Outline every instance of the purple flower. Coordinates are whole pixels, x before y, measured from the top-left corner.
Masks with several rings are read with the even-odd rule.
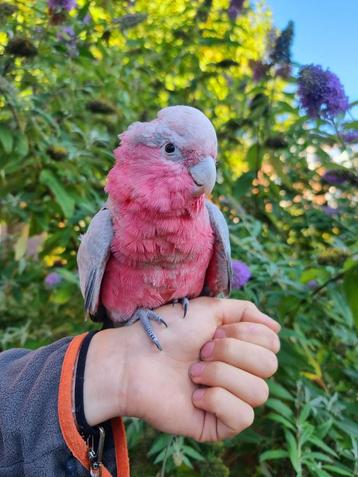
[[[233,281],[232,285],[234,289],[239,289],[243,287],[250,279],[252,275],[250,270],[247,264],[241,261],[237,260],[232,260],[233,280]]]
[[[73,41],[76,37],[76,35],[72,27],[68,26],[65,26],[61,28],[61,29],[57,34],[57,39],[61,41],[66,41],[64,42]]]
[[[255,82],[259,82],[266,74],[270,68],[270,65],[264,63],[260,61],[258,61],[250,60],[249,64],[253,74],[253,78]]]
[[[49,9],[54,10],[65,10],[69,11],[76,7],[77,1],[75,0],[48,0],[48,5]]]
[[[275,72],[276,77],[280,77],[287,80],[288,79],[290,78],[292,72],[292,68],[290,64],[283,64],[277,68],[276,73]]]
[[[246,0],[230,0],[230,4],[228,10],[228,14],[229,18],[233,21],[235,21],[237,17],[240,13],[243,7],[244,1]]]
[[[307,65],[300,69],[298,80],[298,93],[300,100],[301,106],[305,109],[307,114],[312,118],[324,117],[330,120],[340,113],[344,113],[348,108],[348,99],[345,94],[344,89],[338,77],[333,73],[328,70],[323,70],[321,66],[317,65]]]
[[[341,136],[346,143],[351,143],[358,142],[358,131],[349,131],[347,132],[341,133]]]
[[[91,23],[92,18],[90,14],[91,13],[85,13],[87,14],[83,17],[82,22],[85,25],[87,25]]]
[[[321,177],[324,182],[330,185],[340,185],[344,183],[350,179],[350,174],[347,172],[343,170],[337,170],[331,169],[333,170],[328,170],[324,173],[322,177]]]
[[[77,45],[77,41],[76,34],[72,27],[68,26],[64,26],[58,31],[57,35],[57,39],[65,45],[67,49],[70,56],[73,57],[77,55],[78,54]]]
[[[307,287],[312,290],[315,290],[319,285],[317,281],[318,280],[313,279],[307,282]]]
[[[273,63],[282,63],[289,64],[291,61],[291,46],[294,34],[294,23],[290,20],[286,27],[281,33],[278,37],[275,42],[274,48],[270,55],[270,59],[271,59]]]
[[[44,281],[45,285],[49,288],[53,288],[60,284],[62,281],[62,277],[56,272],[51,272],[46,276]]]
[[[327,206],[322,206],[322,209],[325,214],[331,217],[332,217],[339,214],[339,209],[326,205]]]

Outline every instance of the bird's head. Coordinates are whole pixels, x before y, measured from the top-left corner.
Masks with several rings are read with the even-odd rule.
[[[179,208],[188,202],[192,202],[211,192],[215,184],[216,176],[217,139],[214,127],[208,118],[198,109],[186,106],[171,106],[161,110],[155,119],[149,122],[135,122],[125,132],[120,135],[121,143],[120,147],[115,150],[116,164],[110,173],[106,189],[110,195],[116,193],[117,186],[111,176],[119,175],[126,176],[126,186],[127,193],[131,188],[131,196],[144,200],[149,199],[161,205],[159,209]]]

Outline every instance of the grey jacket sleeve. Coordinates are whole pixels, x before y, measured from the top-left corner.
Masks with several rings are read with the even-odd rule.
[[[0,353],[0,477],[56,477],[89,476],[88,471],[74,458],[64,442],[59,425],[58,412],[58,391],[63,360],[71,338],[65,338],[35,351],[20,349],[14,349]]]

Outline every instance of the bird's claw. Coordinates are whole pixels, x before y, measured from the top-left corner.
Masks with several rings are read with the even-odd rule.
[[[126,323],[127,326],[132,325],[139,320],[144,330],[153,343],[155,344],[159,351],[163,351],[161,346],[158,338],[154,332],[151,325],[150,320],[155,321],[167,327],[168,327],[167,323],[158,315],[152,310],[144,308],[138,308],[135,312],[130,319]]]
[[[184,297],[181,301],[184,311],[183,318],[185,318],[187,314],[189,307],[189,299],[186,297]]]
[[[179,299],[174,299],[172,302],[173,307],[176,304],[180,303],[183,307],[184,312],[183,317],[184,318],[186,317],[189,307],[189,299],[186,297]]]

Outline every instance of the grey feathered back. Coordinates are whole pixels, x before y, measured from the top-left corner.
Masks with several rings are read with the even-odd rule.
[[[111,244],[113,236],[113,229],[110,211],[104,206],[93,218],[86,233],[81,237],[81,241],[77,256],[79,274],[81,291],[85,301],[84,306],[87,313],[94,315],[98,309],[100,296],[101,285],[106,266],[111,252]]]
[[[228,226],[224,216],[218,207],[207,199],[206,201],[206,207],[208,211],[211,225],[215,237],[214,244],[213,254],[207,270],[205,284],[203,292],[204,295],[215,296],[221,295],[228,296],[231,290],[232,276],[231,255],[231,251]]]

